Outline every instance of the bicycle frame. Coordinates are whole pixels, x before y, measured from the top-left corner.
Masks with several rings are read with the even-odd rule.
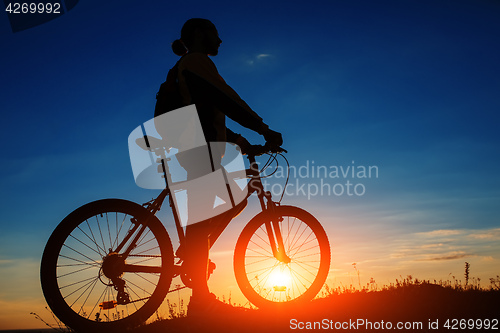
[[[283,240],[279,226],[279,220],[274,214],[274,209],[278,203],[272,201],[272,196],[270,192],[265,190],[262,183],[258,166],[254,155],[247,155],[250,164],[250,168],[246,170],[247,177],[250,178],[248,186],[249,190],[245,200],[256,191],[262,211],[266,212],[270,218],[265,220],[265,225],[273,255],[278,260],[284,263],[290,263],[290,258],[285,254]],[[166,162],[170,160],[165,157],[165,152],[161,150],[156,154],[160,153],[162,170],[165,178],[166,186],[159,195],[142,205],[154,216],[161,208],[167,196],[169,197],[169,205],[172,211],[180,245],[184,243],[186,238],[184,229],[178,216],[175,205],[172,198],[171,191],[168,185],[171,178]],[[114,251],[118,253],[128,244],[122,255],[125,259],[133,249],[136,243],[140,238],[147,226],[147,220],[138,232],[139,224],[136,224],[130,231]],[[223,223],[215,226],[209,235],[210,248],[215,243],[232,219],[232,216]],[[146,266],[130,266],[125,264],[125,272],[139,272],[159,273],[157,269]],[[133,240],[129,243],[129,241],[135,233]],[[174,272],[177,276],[180,272]]]

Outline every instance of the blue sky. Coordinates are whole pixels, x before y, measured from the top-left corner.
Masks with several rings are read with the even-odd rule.
[[[383,284],[404,274],[440,279],[463,275],[463,262],[471,262],[471,275],[481,277],[484,283],[499,273],[492,268],[500,266],[499,240],[500,136],[498,129],[500,102],[500,46],[500,4],[495,1],[478,0],[460,1],[268,1],[264,4],[228,1],[183,4],[179,2],[99,1],[81,0],[71,11],[48,23],[12,34],[5,14],[0,14],[0,29],[2,74],[0,96],[2,117],[0,179],[0,284],[0,318],[26,318],[28,313],[44,306],[38,282],[38,264],[47,238],[60,220],[79,205],[102,198],[119,197],[143,203],[158,192],[140,189],[133,183],[126,138],[135,127],[152,118],[156,91],[177,58],[170,50],[170,42],[179,37],[181,25],[190,17],[210,18],[216,25],[223,41],[219,55],[213,59],[223,77],[272,128],[283,133],[290,163],[298,168],[307,164],[330,166],[378,166],[378,177],[369,179],[322,179],[332,185],[345,182],[362,183],[366,191],[362,196],[315,195],[309,200],[301,194],[285,197],[284,203],[296,204],[314,213],[325,225],[334,249],[330,283],[348,283],[352,276],[352,263],[356,261],[364,279],[375,278]],[[246,219],[256,212],[255,206],[214,250],[221,256],[227,252]],[[232,128],[258,143],[263,143],[260,137],[230,122]],[[321,179],[299,179],[302,185],[319,184]],[[220,276],[213,286],[222,288],[227,276]],[[37,327],[38,323],[29,317],[25,327]]]

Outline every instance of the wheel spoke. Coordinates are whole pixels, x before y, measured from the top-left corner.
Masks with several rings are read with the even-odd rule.
[[[97,215],[96,217],[97,225],[99,232],[100,237],[102,242],[103,247],[102,248],[104,249],[104,253],[106,253],[106,246],[104,240],[104,239],[101,228],[99,221],[99,219]],[[107,217],[107,212],[106,215]]]
[[[308,241],[308,240],[312,234],[313,236],[313,232],[311,229],[311,231],[306,238],[302,241],[300,241],[300,245],[297,247],[295,251],[295,252],[291,255],[294,256],[299,252],[302,247],[310,242],[315,240],[315,238]],[[295,249],[291,249],[289,251],[291,252]]]
[[[85,267],[77,270],[71,271],[71,272],[60,275],[58,275],[58,279],[59,278],[73,274],[83,272],[81,271],[85,271],[94,267],[90,266],[87,266],[89,267]]]
[[[110,246],[112,249],[112,245],[113,243],[111,237],[111,229],[109,223],[109,218],[107,213],[106,216],[106,222],[108,231],[109,241]]]
[[[96,253],[100,256],[102,256],[102,253],[99,251],[101,250],[98,244],[91,238],[79,227],[77,228],[88,238],[96,245],[98,250],[96,250],[92,248],[85,243],[79,239],[72,235],[69,236],[71,237],[82,244],[88,248],[92,251]]]
[[[106,251],[106,250],[99,245],[98,242],[97,242],[89,223],[87,219],[86,221],[85,221],[88,228],[92,237],[91,239],[79,226],[77,228],[82,231],[85,235],[90,238],[95,245],[96,245],[100,255],[102,257],[105,255]],[[101,252],[102,250],[102,254]]]
[[[75,261],[80,263],[82,263],[77,265],[89,265],[95,267],[100,267],[100,263],[97,262],[91,259],[92,263],[85,262],[81,260],[76,259],[74,258],[63,255],[59,255],[60,258],[63,258]],[[59,265],[56,267],[60,267],[69,266],[71,265]]]
[[[95,265],[99,266],[100,264],[91,258],[77,250],[73,248],[68,245],[64,244],[63,246],[70,249],[71,250],[79,254],[85,258],[93,262],[94,262]],[[62,255],[61,256],[62,258]]]

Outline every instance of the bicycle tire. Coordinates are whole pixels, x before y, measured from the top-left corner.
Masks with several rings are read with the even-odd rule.
[[[86,332],[97,331],[115,332],[134,327],[144,322],[156,311],[163,301],[169,289],[173,275],[174,256],[170,238],[162,223],[152,214],[143,207],[135,203],[120,199],[105,199],[89,203],[73,211],[56,227],[49,239],[43,253],[40,272],[43,294],[51,310],[66,325],[76,331]],[[119,278],[126,283],[123,290],[128,294],[130,303],[124,304],[113,304],[120,298],[111,279],[104,274],[104,258],[117,257],[113,251],[135,224],[147,228],[123,264],[151,267],[160,272],[123,272]],[[109,266],[109,259],[107,269],[119,266]]]
[[[238,239],[234,255],[234,269],[237,282],[242,292],[251,303],[259,308],[294,306],[312,300],[322,288],[328,275],[330,264],[330,247],[327,235],[323,228],[316,218],[305,210],[291,206],[277,206],[274,215],[281,218],[279,223],[284,243],[286,255],[291,259],[289,263],[280,262],[273,255],[264,222],[269,220],[270,216],[268,212],[262,212],[257,215],[246,225]]]

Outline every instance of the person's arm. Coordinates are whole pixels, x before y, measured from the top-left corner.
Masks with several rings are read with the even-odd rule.
[[[245,127],[255,131],[260,134],[264,134],[269,128],[263,121],[262,118],[255,113],[241,100],[234,99],[229,96],[223,91],[210,82],[201,77],[195,73],[185,70],[183,74],[186,78],[187,83],[194,103],[209,103],[215,106],[227,116],[236,122]]]
[[[216,67],[210,59],[206,55],[200,54],[192,54],[185,57],[181,69],[181,74],[185,77],[187,85],[194,103],[201,102],[205,102],[214,105],[227,116],[241,125],[257,132],[265,137],[266,141],[279,146],[282,144],[282,138],[280,133],[270,130],[268,125],[263,122],[262,118],[249,107],[240,97],[223,79],[219,74]]]
[[[236,133],[232,131],[228,128],[226,128],[226,136],[227,142],[236,143],[236,142],[241,136],[241,135]]]
[[[207,102],[215,106],[227,116],[241,125],[262,134],[267,130],[268,126],[264,124],[261,117],[251,109],[229,85],[224,80],[219,74],[215,65],[206,55],[199,53],[194,53],[186,56],[182,61],[180,69],[180,73],[185,79],[193,102]]]
[[[227,142],[236,144],[239,148],[240,146],[241,152],[242,154],[246,154],[250,151],[252,146],[247,139],[240,134],[235,133],[228,128],[226,128],[226,138]]]

